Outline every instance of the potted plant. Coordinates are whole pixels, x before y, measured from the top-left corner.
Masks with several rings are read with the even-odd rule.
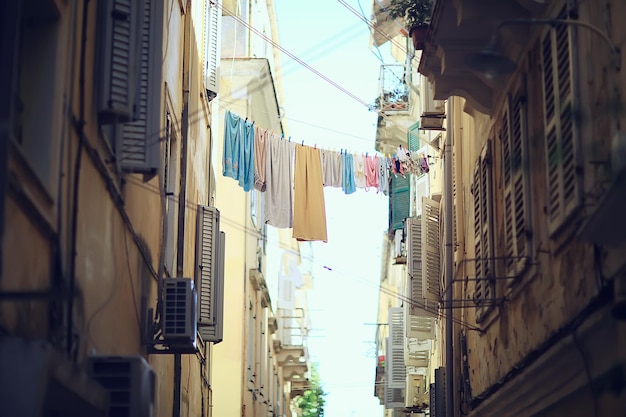
[[[424,42],[430,21],[432,10],[432,0],[391,0],[389,4],[385,9],[391,19],[402,18],[404,21],[409,35],[412,39],[415,49],[421,51],[424,47]]]

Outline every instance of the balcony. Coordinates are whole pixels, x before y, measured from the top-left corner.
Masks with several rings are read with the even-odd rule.
[[[277,337],[274,341],[274,347],[277,357],[277,361],[282,370],[284,378],[293,382],[305,380],[306,374],[308,371],[308,358],[307,341],[308,331],[307,318],[305,314],[305,310],[301,308],[289,309],[278,308],[277,311]]]
[[[375,149],[382,153],[393,153],[399,145],[407,146],[407,128],[415,123],[415,118],[411,113],[414,105],[413,101],[415,94],[411,94],[412,90],[408,82],[405,66],[400,64],[386,64],[381,66],[379,81],[379,93],[373,106],[379,114]]]
[[[481,51],[491,38],[498,24],[504,20],[515,18],[533,18],[542,17],[548,3],[531,0],[438,0],[435,5],[426,43],[419,66],[419,72],[426,76],[433,86],[435,100],[443,100],[452,95],[461,96],[475,109],[486,114],[492,114],[498,91],[504,91],[505,77],[490,78],[483,74],[476,73],[467,66],[472,55]],[[531,28],[523,25],[508,26],[502,33],[503,48],[516,63],[523,52],[522,46],[527,42]]]

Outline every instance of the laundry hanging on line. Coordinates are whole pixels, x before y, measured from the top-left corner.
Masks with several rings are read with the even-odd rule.
[[[415,153],[400,146],[393,155],[363,154],[352,153],[345,150],[336,151],[314,147],[286,139],[281,135],[257,125],[226,109],[224,124],[223,175],[235,179],[245,192],[256,188],[265,194],[265,223],[280,228],[295,228],[293,237],[299,240],[326,240],[326,221],[323,200],[323,187],[340,187],[345,194],[353,194],[357,189],[374,190],[388,195],[391,176],[413,174],[421,175],[429,172],[428,155]],[[296,148],[301,149],[300,158],[296,158]]]

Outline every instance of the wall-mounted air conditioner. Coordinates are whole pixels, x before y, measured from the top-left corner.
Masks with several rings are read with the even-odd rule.
[[[420,127],[421,130],[445,130],[443,127],[443,121],[445,118],[445,102],[442,100],[434,100],[434,94],[431,83],[427,82],[422,85],[423,108]]]
[[[90,376],[101,384],[109,393],[109,409],[108,416],[123,417],[152,417],[154,413],[154,408],[156,377],[153,370],[143,357],[139,356],[95,356],[90,358],[88,363]]]
[[[165,343],[172,347],[186,347],[194,350],[196,346],[196,337],[197,323],[196,319],[197,309],[197,297],[194,282],[191,278],[169,278],[164,280],[163,291],[162,328],[162,332]]]
[[[0,416],[23,417],[57,416],[70,417],[96,416],[107,417],[108,393],[99,383],[88,376],[84,369],[66,357],[64,353],[45,340],[28,340],[3,334],[0,339]]]

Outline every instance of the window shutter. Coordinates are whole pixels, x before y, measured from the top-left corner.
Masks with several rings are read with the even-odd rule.
[[[431,300],[440,301],[441,297],[440,256],[440,233],[439,222],[440,218],[439,209],[440,204],[436,201],[423,197],[423,212],[421,217],[422,225],[421,229],[422,237],[422,270],[423,276],[422,281],[424,297]]]
[[[196,247],[196,285],[199,293],[198,314],[198,330],[203,340],[218,343],[222,340],[223,330],[223,308],[224,274],[225,233],[219,231],[220,212],[215,207],[203,206],[198,206],[197,216]]]
[[[557,25],[554,29],[550,29],[542,39],[541,50],[543,69],[544,112],[545,146],[547,162],[548,224],[550,234],[554,235],[582,203],[582,174],[579,160],[580,156],[579,133],[573,117],[574,86],[573,86],[571,53],[572,43],[571,37],[572,29],[569,25]],[[560,14],[562,19],[567,15],[565,7]]]
[[[457,225],[457,215],[458,217],[457,208],[457,181],[456,177],[457,161],[457,155],[456,147],[453,143],[452,148],[452,187],[453,193],[452,197],[453,205],[453,222],[452,226],[453,232],[453,239],[452,243],[455,256],[458,248]]]
[[[129,87],[137,89],[136,110],[137,117],[131,122],[124,125],[122,131],[120,160],[122,169],[127,172],[137,172],[155,175],[159,167],[160,151],[161,121],[162,63],[163,11],[163,2],[156,0],[143,0],[141,13],[142,21],[140,36],[138,85]]]
[[[389,336],[387,340],[386,371],[385,408],[404,407],[405,391],[406,369],[404,357],[404,324],[403,309],[400,307],[389,308]]]
[[[204,84],[209,100],[213,99],[219,92],[219,38],[221,31],[220,27],[222,14],[216,0],[205,0],[204,25],[204,39],[205,45],[203,65],[203,76]]]
[[[405,228],[404,227],[404,220],[409,217],[410,205],[410,192],[409,194],[410,175],[408,174],[404,176],[400,175],[392,175],[391,182],[390,198],[391,204],[391,212],[390,210],[391,221],[390,230],[393,231]]]
[[[493,210],[491,156],[491,141],[488,139],[477,162],[473,176],[474,220],[474,237],[476,281],[474,299],[477,306],[477,317],[479,321],[492,305],[495,296],[494,269],[493,239],[492,234]]]
[[[416,217],[407,218],[407,275],[407,284],[409,287],[407,292],[410,298],[410,305],[409,314],[413,316],[426,317],[436,317],[437,311],[437,304],[431,301],[427,300],[424,296],[422,253],[423,248],[422,243],[422,223],[421,216]]]
[[[134,116],[135,85],[137,70],[137,63],[138,33],[141,28],[141,22],[140,15],[142,6],[140,1],[126,0],[104,0],[99,2],[97,30],[99,53],[97,58],[98,80],[98,119],[100,124],[111,124],[129,122]]]
[[[288,275],[281,275],[279,281],[279,290],[278,307],[282,309],[291,310],[295,309],[295,286],[292,277]]]
[[[525,140],[526,136],[525,106],[526,106],[522,91],[519,91],[505,109],[501,121],[500,139],[502,144],[503,156],[504,208],[505,258],[506,276],[516,277],[523,272],[527,264],[526,258],[529,253],[530,236],[529,231],[530,222],[528,218],[529,214],[527,208],[529,192],[527,187],[529,171]]]

